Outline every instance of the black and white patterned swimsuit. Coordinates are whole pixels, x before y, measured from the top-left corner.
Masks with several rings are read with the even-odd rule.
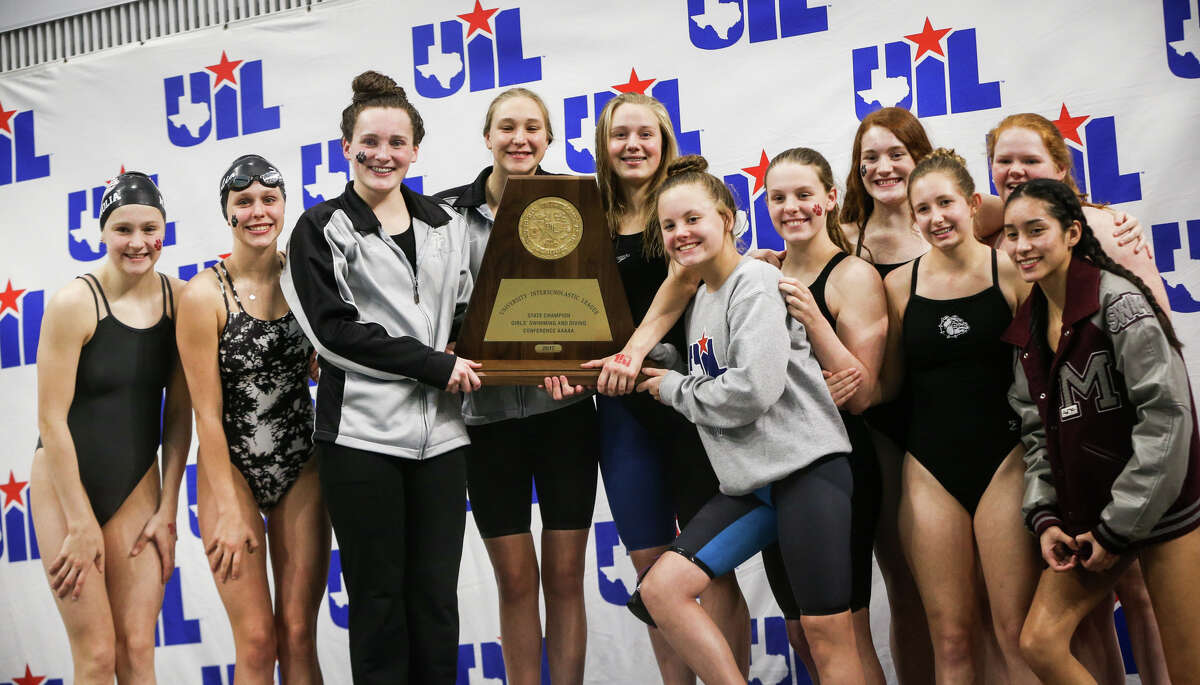
[[[218,359],[223,395],[223,422],[231,461],[245,477],[259,506],[265,509],[274,506],[293,484],[311,455],[314,418],[312,402],[308,389],[308,363],[312,348],[291,312],[278,319],[267,321],[255,318],[245,311],[224,263],[214,266],[227,314],[226,324],[218,340]],[[225,287],[227,281],[237,309],[231,311]]]

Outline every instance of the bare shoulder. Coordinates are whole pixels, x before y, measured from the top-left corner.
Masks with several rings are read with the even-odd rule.
[[[176,295],[180,308],[186,307],[191,312],[206,311],[220,306],[221,295],[216,276],[211,270],[205,269],[186,282],[175,278],[170,278],[173,291]]]
[[[882,290],[883,282],[878,270],[869,262],[853,255],[849,255],[838,264],[830,275],[831,280],[836,280],[839,288],[853,288],[864,287]]]
[[[104,305],[84,279],[75,278],[56,291],[50,298],[47,304],[43,321],[43,345],[72,340],[82,343],[92,335]]]
[[[1022,303],[1031,291],[1033,285],[1026,282],[1021,276],[1019,270],[1008,255],[1001,252],[997,257],[998,281],[1002,291],[1010,303],[1014,310]]]

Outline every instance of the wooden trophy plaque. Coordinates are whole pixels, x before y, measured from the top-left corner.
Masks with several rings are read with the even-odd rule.
[[[600,370],[579,368],[581,363],[619,352],[634,330],[632,319],[612,248],[611,240],[594,177],[537,175],[509,178],[504,191],[456,346],[456,355],[482,363],[478,373],[484,385],[540,385],[545,377],[565,375],[571,384],[594,384]]]

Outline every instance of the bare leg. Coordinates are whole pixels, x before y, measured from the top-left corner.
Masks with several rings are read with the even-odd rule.
[[[157,509],[160,486],[158,470],[156,465],[149,470],[104,528],[107,582],[116,638],[116,668],[118,682],[124,685],[149,685],[155,683],[154,655],[157,620],[163,599],[162,563],[156,546],[148,543],[135,558],[130,553],[145,524]]]
[[[309,460],[297,480],[271,511],[268,518],[269,539],[276,591],[275,612],[275,630],[282,683],[289,685],[318,685],[323,682],[316,649],[317,619],[328,573],[331,540],[329,517],[322,497],[315,458]]]
[[[1070,648],[1072,637],[1080,623],[1094,607],[1112,593],[1116,580],[1128,564],[1127,559],[1105,572],[1095,573],[1076,568],[1060,572],[1047,569],[1042,572],[1030,611],[1023,628],[1020,643],[1023,656],[1038,677],[1048,683],[1088,685],[1095,683],[1095,679],[1072,654]]]
[[[1019,642],[1021,630],[1035,591],[1040,570],[1036,542],[1023,525],[1021,511],[1024,465],[1022,459],[1023,449],[1019,447],[1004,460],[981,499],[974,518],[974,529],[991,612],[992,624],[1009,683],[1037,685],[1038,680],[1021,655]]]
[[[749,612],[734,571],[712,580],[708,588],[700,594],[701,605],[717,625],[729,644],[739,668],[746,678],[749,673],[750,649],[750,621]]]
[[[77,600],[62,599],[52,595],[65,626],[70,645],[73,663],[73,682],[79,685],[112,685],[116,670],[115,635],[105,572],[100,574],[93,565]],[[56,492],[52,484],[50,471],[40,448],[35,454],[30,477],[30,506],[36,533],[43,554],[42,563],[47,574],[67,534],[67,522]],[[118,552],[105,545],[105,557]]]
[[[901,467],[904,454],[890,439],[872,429],[871,433],[882,474],[882,499],[875,546],[876,559],[885,583],[891,615],[890,628],[891,654],[900,685],[926,685],[934,678],[934,660],[929,628],[919,592],[901,545],[897,520],[901,489]]]
[[[1122,685],[1125,681],[1124,667],[1114,621],[1115,597],[1112,593],[1102,599],[1083,620],[1076,632],[1075,638],[1072,644],[1074,652],[1080,661],[1101,685]]]
[[[679,554],[669,552],[662,555],[642,581],[641,588],[642,597],[651,615],[676,652],[684,657],[688,664],[706,685],[736,684],[742,685],[746,682],[723,635],[695,598],[709,586],[709,577],[699,567]]]
[[[661,631],[656,628],[648,627],[650,641],[664,685],[694,685],[696,678],[691,669],[680,655],[675,651]],[[667,550],[666,546],[630,551],[630,557],[638,574],[648,568]],[[748,646],[749,640],[748,636],[746,640]]]
[[[902,478],[903,492],[899,513],[900,536],[920,591],[930,627],[935,657],[936,682],[940,685],[978,682],[983,671],[976,655],[981,626],[979,607],[982,590],[977,584],[976,555],[971,519],[962,507],[918,461],[908,454],[905,458]]]
[[[799,660],[803,665],[811,681],[816,685],[821,685],[816,665],[805,635],[801,620],[786,620],[786,626],[789,642]]]
[[[244,551],[238,577],[225,580],[214,578],[217,590],[229,618],[235,645],[235,668],[239,683],[262,685],[273,683],[277,649],[272,604],[266,569],[265,531],[249,486],[242,474],[231,465],[231,472],[238,509],[254,532],[259,552],[252,554]],[[199,459],[197,483],[198,518],[203,539],[207,548],[210,534],[217,521],[217,510],[204,461]]]
[[[1135,561],[1117,583],[1116,592],[1121,603],[1139,676],[1143,685],[1171,685],[1156,619],[1139,562]]]
[[[542,582],[546,606],[546,646],[551,682],[567,685],[582,684],[584,676],[587,638],[587,630],[583,591],[585,557],[590,527],[578,530],[544,530],[542,534]]]
[[[832,685],[865,685],[865,678],[855,642],[853,622],[851,612],[845,611],[838,614],[823,616],[802,616],[801,622],[820,681]]]
[[[1183,536],[1145,549],[1139,555],[1157,619],[1170,678],[1173,685],[1194,685],[1200,682],[1200,651],[1196,646],[1200,636],[1200,593],[1195,592],[1196,573],[1200,566],[1200,529],[1196,529]]]
[[[514,685],[539,685],[541,680],[541,662],[542,634],[539,604],[540,577],[531,533],[522,533],[483,540],[493,567],[499,593],[501,636],[501,642],[508,682]]]

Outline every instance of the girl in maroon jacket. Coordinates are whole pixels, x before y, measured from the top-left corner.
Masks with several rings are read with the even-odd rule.
[[[1172,683],[1200,683],[1200,651],[1193,646],[1200,635],[1200,597],[1191,588],[1200,559],[1200,450],[1188,380],[1173,327],[1143,281],[1105,255],[1087,222],[1076,195],[1061,181],[1039,179],[1016,187],[1006,202],[1003,246],[1026,281],[1037,284],[1004,336],[1018,348],[1010,402],[1021,416],[1026,468],[1023,512],[1027,525],[1040,539],[1041,552],[1049,568],[1043,572],[1021,636],[1022,653],[1040,678],[1055,683],[1093,683],[1093,679],[1070,653],[1070,639],[1080,620],[1111,591],[1121,574],[1136,557],[1141,561],[1157,616]]]

